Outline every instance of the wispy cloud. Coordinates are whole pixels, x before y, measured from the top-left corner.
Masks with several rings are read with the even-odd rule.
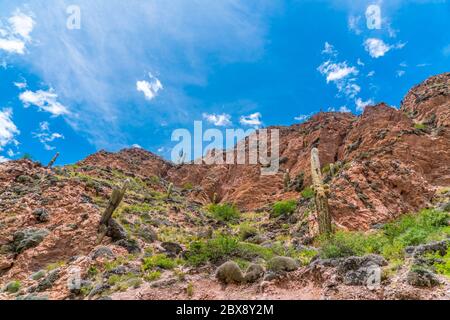
[[[208,122],[216,126],[223,127],[230,126],[232,125],[231,116],[231,115],[225,113],[221,114],[213,114],[203,113],[203,118]]]
[[[364,111],[366,107],[374,104],[374,101],[371,99],[364,101],[360,98],[357,98],[355,102],[357,111],[362,112]]]
[[[0,50],[8,52],[6,53],[23,55],[25,53],[26,45],[32,40],[30,35],[33,30],[35,23],[32,17],[23,13],[18,9],[12,16],[7,19],[8,23],[4,29],[0,29]],[[0,22],[0,28],[2,25],[1,20]]]
[[[39,130],[37,133],[33,133],[33,136],[38,139],[40,143],[42,143],[45,149],[45,150],[50,151],[55,149],[56,148],[49,143],[51,143],[58,139],[64,139],[63,135],[59,133],[51,132],[50,127],[48,122],[41,122],[39,126]]]
[[[27,48],[28,54],[23,56],[23,61],[44,84],[53,87],[62,105],[70,106],[71,113],[63,116],[75,130],[84,132],[92,143],[99,148],[114,149],[130,145],[129,137],[126,133],[126,127],[136,125],[157,125],[164,120],[172,126],[191,121],[193,115],[203,107],[187,93],[187,88],[205,86],[211,71],[207,62],[211,56],[219,63],[246,62],[256,60],[263,52],[267,27],[264,19],[272,13],[277,4],[269,0],[262,0],[257,2],[240,0],[206,1],[165,0],[143,1],[103,1],[79,0],[75,2],[81,9],[81,30],[67,30],[67,1],[53,1],[51,6],[45,0],[27,1],[27,7],[33,14],[35,22],[32,36],[37,45]],[[157,70],[163,76],[164,93],[152,100],[152,108],[148,108],[148,100],[142,99],[141,91],[149,97],[157,90],[152,90],[150,79],[142,79],[142,70]],[[137,80],[142,81],[138,87],[142,90],[137,93]],[[123,106],[134,106],[132,112]],[[26,2],[19,0],[17,6]],[[0,4],[0,10],[7,5]]]
[[[4,150],[4,147],[10,144],[18,145],[16,137],[20,132],[12,120],[12,109],[7,108],[7,109],[0,110],[0,151]]]
[[[353,99],[360,93],[361,87],[356,83],[359,70],[355,66],[349,65],[347,61],[339,62],[336,58],[338,54],[334,47],[327,42],[324,47],[330,50],[323,50],[335,53],[330,58],[330,59],[322,63],[317,69],[320,73],[326,77],[327,84],[331,82],[335,84],[338,90],[340,95],[343,95],[348,98]],[[358,58],[358,64],[364,64]]]
[[[247,116],[242,116],[240,119],[240,124],[244,126],[250,126],[256,128],[258,128],[262,126],[262,114],[258,112],[256,113],[254,113]]]
[[[58,102],[58,96],[52,88],[48,91],[39,90],[35,92],[28,90],[20,94],[19,98],[26,108],[32,105],[38,107],[38,110],[48,112],[54,116],[68,115],[69,111],[67,107]]]

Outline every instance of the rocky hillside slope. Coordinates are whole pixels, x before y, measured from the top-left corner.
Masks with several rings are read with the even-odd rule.
[[[91,299],[106,298],[129,299],[186,299],[285,298],[289,299],[352,298],[390,299],[405,298],[443,299],[450,290],[448,281],[427,271],[412,270],[409,265],[432,258],[416,256],[414,252],[446,255],[450,233],[447,224],[448,216],[441,212],[449,209],[450,185],[450,133],[449,129],[450,77],[447,73],[429,79],[409,92],[399,111],[384,104],[367,108],[360,117],[344,113],[320,113],[304,124],[279,128],[281,141],[280,174],[275,176],[260,176],[260,166],[188,165],[176,166],[142,149],[128,149],[117,153],[99,152],[72,166],[47,168],[26,159],[0,164],[0,299]],[[308,238],[305,232],[309,214],[314,208],[310,190],[310,153],[313,147],[319,148],[323,171],[331,188],[330,204],[333,217],[340,230],[363,230],[374,236],[383,247],[358,249],[352,246],[322,243]],[[99,222],[113,189],[123,185],[126,180],[129,186],[123,201],[115,212],[106,237],[97,244]],[[231,259],[241,268],[249,269],[242,277],[246,285],[231,285],[225,292],[222,285],[214,276],[216,268]],[[381,289],[369,292],[361,286],[368,264],[390,269]],[[428,207],[439,208],[416,221],[424,228],[419,230],[406,220],[405,227],[379,231],[382,224]],[[275,215],[272,205],[279,200],[293,200],[295,209]],[[209,207],[215,194],[219,202],[235,204],[239,210],[225,206]],[[286,191],[283,181],[287,169],[290,175],[290,185]],[[337,257],[326,250],[327,246],[339,249]],[[360,258],[367,253],[376,253],[384,256]],[[433,241],[440,241],[433,247],[419,247]],[[406,246],[411,246],[408,259],[405,255]],[[438,257],[431,265],[448,258]],[[414,288],[414,283],[426,288]]]

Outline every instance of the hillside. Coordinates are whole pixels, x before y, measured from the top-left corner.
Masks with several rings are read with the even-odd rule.
[[[101,151],[71,166],[48,168],[27,159],[0,163],[0,299],[241,299],[409,299],[449,299],[449,253],[450,149],[450,72],[431,78],[410,90],[398,110],[383,103],[368,107],[360,117],[347,113],[319,113],[301,125],[280,128],[280,174],[273,176],[260,176],[260,166],[240,165],[174,165],[143,149],[128,149],[115,153]],[[307,231],[311,213],[315,211],[311,191],[310,157],[312,148],[318,148],[325,178],[330,187],[330,210],[339,234],[333,239],[311,239]],[[124,185],[129,180],[127,192],[109,224],[107,236],[97,245],[98,225],[113,190]],[[214,278],[217,267],[231,259],[242,269],[251,269],[243,276],[233,267],[232,283],[227,288]],[[383,268],[383,282],[379,289],[369,290],[364,286],[368,265]],[[80,279],[79,286],[67,287],[68,279]],[[288,191],[283,185],[287,170],[291,181]],[[273,207],[276,202],[284,209],[279,212]],[[219,204],[211,205],[214,196]]]

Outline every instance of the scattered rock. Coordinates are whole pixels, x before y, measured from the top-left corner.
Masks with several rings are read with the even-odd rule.
[[[108,226],[107,234],[105,234],[113,240],[113,241],[117,241],[122,240],[127,238],[127,234],[123,227],[114,219],[110,219]]]
[[[48,274],[46,278],[41,281],[38,285],[36,289],[37,292],[42,292],[47,290],[53,287],[54,283],[60,278],[60,271],[61,270],[57,269]]]
[[[216,272],[216,278],[221,282],[226,284],[237,283],[242,283],[245,281],[244,277],[240,268],[236,263],[232,261],[228,261],[219,267]]]
[[[156,233],[152,228],[148,227],[143,227],[145,228],[140,229],[138,233],[138,236],[143,239],[146,243],[150,243],[149,244],[154,242],[157,241],[158,238]]]
[[[170,257],[175,257],[179,255],[183,250],[183,249],[179,244],[171,242],[165,242],[161,244],[161,247],[164,248],[166,255],[168,255]]]
[[[12,259],[8,259],[5,257],[1,257],[0,255],[0,272],[4,270],[6,270],[12,267],[13,263],[13,261]]]
[[[105,257],[108,258],[115,258],[115,255],[111,249],[107,247],[101,246],[103,247],[96,248],[91,254],[91,258],[94,260]]]
[[[435,242],[418,246],[411,246],[406,248],[405,250],[407,254],[416,257],[424,255],[429,253],[433,253],[438,252],[443,256],[445,255],[450,244],[450,238],[439,242]]]
[[[13,248],[16,253],[20,253],[27,249],[35,247],[41,243],[44,239],[50,232],[46,229],[26,229],[28,230],[20,231],[14,233],[13,238]]]
[[[276,273],[283,272],[291,272],[297,270],[299,267],[299,262],[291,258],[287,257],[283,257],[279,256],[280,257],[275,257],[270,260],[268,264],[270,272],[271,271],[272,271]]]
[[[50,216],[48,211],[47,210],[43,208],[40,208],[33,211],[33,215],[36,219],[38,222],[43,223],[47,222],[50,220]]]
[[[116,242],[115,241],[115,245],[120,246],[124,248],[129,252],[127,253],[133,254],[140,253],[141,251],[141,249],[139,245],[136,240],[126,238],[128,239],[123,239]]]
[[[98,284],[91,290],[88,296],[90,298],[91,298],[104,292],[110,289],[112,287],[108,284]]]
[[[419,268],[410,271],[407,276],[407,283],[415,287],[430,288],[434,287],[440,284],[440,282],[438,278],[437,278],[435,274],[428,270]]]

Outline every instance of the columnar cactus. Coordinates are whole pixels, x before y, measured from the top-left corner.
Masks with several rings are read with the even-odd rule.
[[[290,183],[290,174],[289,169],[287,169],[284,174],[283,181],[284,187],[284,191],[287,192],[289,191]]]
[[[319,152],[317,148],[313,148],[311,154],[311,171],[315,196],[315,202],[316,208],[320,234],[331,234],[333,230],[332,229],[332,224],[330,212],[328,202],[328,196],[329,190],[327,185],[323,184],[320,161],[319,156]]]
[[[114,212],[119,206],[123,199],[128,188],[130,182],[127,178],[122,187],[123,188],[114,188],[112,193],[107,207],[104,212],[100,221],[99,226],[98,232],[99,232],[96,244],[100,244],[107,233],[109,224],[111,219]]]
[[[173,183],[170,183],[167,189],[167,199],[170,199],[173,189]]]
[[[47,166],[47,168],[51,168],[54,164],[58,158],[60,154],[58,151],[52,159]]]

